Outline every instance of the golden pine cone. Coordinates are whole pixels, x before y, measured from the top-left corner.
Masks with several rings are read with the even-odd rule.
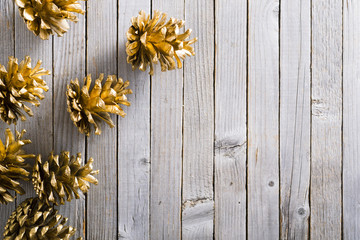
[[[149,64],[150,66],[150,70],[149,74],[153,75],[154,71],[153,67],[153,63],[160,61],[162,71],[171,70],[176,68],[175,59],[177,62],[177,67],[181,68],[182,64],[180,59],[185,59],[186,55],[190,56],[195,54],[194,48],[189,46],[197,41],[197,37],[189,41],[185,41],[190,35],[192,30],[188,29],[185,33],[179,35],[179,29],[183,27],[185,23],[185,21],[172,18],[166,22],[167,15],[158,11],[154,11],[154,16],[150,20],[150,15],[146,15],[145,11],[140,11],[138,16],[131,19],[132,24],[127,33],[126,51],[128,56],[127,58],[127,62],[132,64],[132,69],[138,68],[144,72]]]
[[[54,31],[58,36],[62,36],[70,28],[67,20],[77,22],[78,20],[77,16],[74,13],[84,14],[85,12],[82,8],[78,0],[14,0],[19,9],[20,14],[27,26],[27,28],[42,39],[45,40],[49,39],[49,35],[54,35]]]
[[[70,226],[65,225],[68,219],[59,214],[57,210],[49,206],[37,198],[28,198],[19,205],[13,212],[9,218],[5,227],[4,240],[20,240],[24,239],[39,240],[67,240],[75,234],[76,229]],[[81,240],[81,238],[77,239]]]
[[[90,92],[91,79],[91,75],[88,75],[84,80],[84,86],[81,87],[77,78],[67,86],[67,103],[68,107],[67,109],[70,114],[71,119],[78,128],[80,132],[89,136],[91,132],[91,124],[93,124],[95,129],[95,134],[100,135],[101,131],[99,127],[101,120],[105,121],[111,128],[115,126],[111,119],[109,113],[116,114],[125,117],[126,114],[118,104],[121,104],[126,106],[130,106],[130,102],[127,101],[126,95],[132,93],[132,89],[127,89],[130,83],[127,81],[123,82],[122,78],[117,79],[113,74],[108,76],[106,81],[102,86],[102,82],[104,78],[104,74],[100,74],[99,78],[95,80],[95,85]]]
[[[14,197],[10,194],[9,190],[12,190],[19,194],[24,194],[25,192],[18,181],[18,180],[22,180],[29,181],[29,177],[30,173],[26,169],[31,168],[25,161],[26,158],[32,158],[36,156],[32,154],[26,154],[22,148],[25,145],[31,143],[31,141],[23,139],[23,136],[26,131],[24,130],[20,133],[16,131],[16,136],[14,136],[10,129],[6,129],[5,136],[6,136],[5,142],[5,146],[0,139],[0,203],[5,204],[14,201]]]
[[[19,64],[17,59],[13,57],[9,57],[8,68],[6,71],[6,67],[0,64],[0,118],[9,125],[13,123],[16,124],[20,115],[21,120],[25,122],[26,117],[22,111],[25,111],[29,116],[33,116],[31,109],[24,103],[31,103],[31,104],[39,107],[40,103],[38,99],[42,100],[44,98],[43,91],[49,91],[45,81],[40,77],[44,75],[50,75],[50,71],[40,68],[42,62],[39,60],[34,68],[31,67],[31,58],[27,55],[24,60]]]
[[[41,156],[37,157],[33,170],[32,177],[34,188],[40,200],[46,202],[49,206],[51,202],[56,205],[65,203],[65,199],[70,202],[75,194],[76,199],[80,198],[78,191],[79,189],[86,194],[90,187],[89,183],[98,184],[98,180],[93,176],[99,173],[99,171],[93,171],[93,160],[91,157],[84,166],[81,166],[81,153],[78,153],[76,157],[72,155],[70,158],[70,152],[64,151],[59,155],[54,155],[51,153],[48,159],[49,160],[42,164]]]

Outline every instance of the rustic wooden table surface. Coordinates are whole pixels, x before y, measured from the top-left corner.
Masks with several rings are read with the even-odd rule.
[[[42,41],[27,30],[12,0],[0,0],[0,62],[6,65],[9,54],[21,59],[28,54],[35,61],[42,59],[45,67],[52,70],[52,76],[45,78],[50,88],[40,106],[28,121],[18,123],[16,130],[25,129],[33,144],[27,149],[46,156],[53,148],[57,154],[62,150],[69,150],[73,153],[82,152],[83,156],[95,158],[95,168],[100,170],[99,185],[92,188],[87,196],[60,207],[60,212],[69,218],[70,224],[79,229],[77,235],[93,240],[124,239],[221,239],[225,240],[252,239],[359,239],[360,233],[360,66],[360,0],[316,0],[310,1],[248,0],[91,0],[82,3],[88,10],[64,37]],[[174,17],[186,19],[186,28],[192,28],[199,41],[195,44],[196,56],[186,59],[184,69],[163,73],[157,65],[154,77],[139,71],[133,72],[126,62],[125,35],[132,17],[142,9],[148,12],[158,9]],[[78,133],[66,110],[65,89],[71,78],[82,78],[90,72],[94,76],[103,73],[116,74],[130,81],[134,94],[129,97],[133,105],[126,109],[127,117],[123,119],[114,117],[118,127],[111,129],[103,125],[103,135],[86,138]],[[13,204],[0,206],[0,230],[4,227],[7,217],[23,199],[35,195],[29,183],[26,196],[19,196]],[[8,126],[4,123],[0,123],[1,132]]]

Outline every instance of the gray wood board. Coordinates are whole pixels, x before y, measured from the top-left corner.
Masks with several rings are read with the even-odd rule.
[[[360,151],[359,147],[360,143],[359,135],[360,131],[360,80],[360,74],[359,70],[360,58],[359,60],[360,52],[359,44],[360,36],[360,21],[359,23],[360,3],[357,1],[346,1],[343,7],[343,66],[343,152],[343,233],[344,239],[355,240],[359,238],[360,234],[360,211],[359,207],[360,191],[360,178],[359,173],[360,167],[359,163]]]
[[[8,56],[14,56],[15,52],[15,46],[14,33],[15,29],[14,16],[15,12],[17,14],[14,10],[14,3],[11,1],[1,1],[0,4],[0,48],[0,64],[7,68]],[[0,237],[3,234],[7,219],[15,208],[16,201],[4,205],[0,205]],[[5,123],[1,121],[1,127],[0,138],[4,143],[5,137],[5,129],[9,128],[14,131],[14,126],[9,126]],[[15,194],[13,191],[11,194]]]
[[[54,82],[54,109],[57,109],[54,112],[54,154],[61,154],[61,151],[69,151],[71,155],[82,154],[84,164],[86,155],[85,150],[85,136],[78,131],[77,127],[73,124],[67,111],[66,90],[67,85],[70,84],[70,80],[75,80],[77,77],[81,82],[85,75],[85,59],[86,41],[85,37],[86,25],[85,16],[80,15],[78,24],[70,23],[71,30],[61,38],[55,37],[53,39],[54,56],[53,61],[54,66],[53,70]],[[80,191],[80,199],[75,199],[70,202],[66,202],[66,206],[59,206],[59,213],[68,218],[68,223],[77,229],[75,237],[85,236],[85,197]],[[85,4],[83,1],[82,5],[85,10]]]
[[[160,64],[157,64],[151,84],[151,181],[150,204],[150,239],[181,239],[181,202],[182,166],[182,146],[183,116],[182,112],[183,104],[183,70],[164,72],[160,72]],[[166,10],[167,15],[176,18],[184,19],[184,1],[180,0],[173,1],[159,0],[152,0],[152,9]]]
[[[342,230],[341,224],[342,218],[342,183],[341,179],[342,169],[342,58],[342,0],[336,0],[334,1],[312,1],[312,98],[311,153],[311,173],[310,196],[311,211],[310,226],[310,235],[311,239],[340,239]]]
[[[281,1],[280,44],[280,123],[280,171],[281,175],[280,186],[281,200],[280,204],[281,214],[281,239],[308,239],[308,222],[310,213],[309,200],[310,162],[310,118],[311,114],[310,93],[310,86],[311,28],[311,6],[309,1]]]
[[[275,0],[264,2],[260,0],[249,1],[248,46],[248,82],[248,171],[248,184],[247,188],[248,192],[248,218],[248,239],[273,239],[278,238],[279,234],[279,140],[279,26],[279,1]]]
[[[190,39],[198,36],[198,41],[194,45],[196,53],[195,57],[188,59],[184,62],[184,91],[183,116],[184,120],[183,125],[183,165],[182,198],[183,203],[182,210],[182,239],[212,239],[214,222],[213,178],[214,152],[213,146],[214,138],[214,7],[213,2],[206,0],[197,1],[185,1],[185,28],[191,28],[193,31]]]
[[[215,1],[215,52],[215,163],[215,239],[246,239],[246,213],[247,199],[246,192],[247,128],[246,124],[247,118],[247,23],[247,0],[234,0],[230,1]],[[229,22],[233,23],[230,28]]]
[[[132,1],[120,0],[118,8],[119,18],[119,23],[123,23],[118,25],[118,65],[119,77],[130,81],[130,87],[133,91],[132,95],[128,96],[128,100],[132,103],[130,107],[123,107],[128,116],[124,118],[119,117],[118,128],[118,232],[118,238],[123,239],[149,239],[150,221],[150,211],[149,207],[150,193],[150,77],[148,73],[137,71],[132,71],[131,65],[126,63],[126,59],[127,55],[125,50],[126,40],[126,33],[131,25],[131,17],[136,16],[140,9],[150,13],[150,1],[146,0]]]

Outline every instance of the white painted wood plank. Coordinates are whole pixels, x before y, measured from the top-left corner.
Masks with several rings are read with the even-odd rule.
[[[119,44],[118,61],[119,76],[126,80],[130,80],[130,87],[133,91],[133,94],[129,95],[128,99],[131,103],[131,107],[124,107],[127,114],[125,118],[119,117],[118,128],[118,193],[118,238],[123,239],[149,239],[150,229],[149,194],[150,196],[150,77],[148,73],[136,70],[132,72],[131,65],[126,63],[126,33],[131,25],[131,17],[136,16],[141,9],[150,13],[150,0],[129,1],[125,0],[119,0],[118,40]]]
[[[33,110],[33,117],[27,117],[27,120],[23,122],[20,119],[17,124],[16,129],[19,131],[26,129],[26,138],[31,140],[33,144],[26,145],[24,148],[28,153],[41,154],[43,159],[47,159],[48,156],[53,149],[53,110],[52,106],[53,102],[53,88],[52,75],[48,76],[43,76],[43,78],[46,82],[49,88],[48,92],[44,92],[45,98],[39,102],[41,103],[39,107],[28,105]],[[51,36],[49,40],[42,40],[34,35],[31,31],[28,30],[16,6],[15,15],[15,53],[19,61],[22,61],[27,55],[31,57],[32,61],[32,66],[35,66],[38,60],[42,61],[41,67],[52,72],[53,71],[52,40]],[[31,182],[25,183],[26,189],[25,187],[26,194],[18,197],[17,204],[30,197],[36,196],[33,186]]]
[[[311,51],[310,47],[311,41],[311,6],[310,1],[281,1],[280,54],[280,70],[281,74],[280,93],[280,145],[281,201],[280,205],[281,213],[281,239],[308,239],[308,222],[310,213],[309,202],[310,162],[310,118],[311,114],[310,93],[310,59]]]
[[[240,239],[245,239],[246,235],[246,144],[246,110],[247,98],[246,90],[247,80],[247,56],[246,41],[247,35],[246,31],[247,27],[247,0],[229,0],[227,1],[215,1],[215,11],[216,63],[215,70],[216,74],[215,99],[215,186],[215,239],[227,239],[231,240]],[[202,44],[200,41],[200,49]]]
[[[95,159],[94,168],[101,170],[97,177],[99,184],[92,187],[87,196],[87,239],[117,239],[117,127],[111,128],[105,123],[101,125],[103,133],[99,136],[93,134],[88,138],[87,151],[87,156]],[[103,72],[105,76],[110,75],[117,74],[117,0],[110,0],[106,1],[87,1],[88,8],[87,23],[87,72],[92,74],[94,80]],[[112,120],[116,123],[116,116],[112,116]]]
[[[182,239],[213,239],[214,213],[213,186],[214,136],[214,36],[214,1],[200,0],[198,1],[185,1],[185,28],[194,30],[190,38],[198,37],[198,42],[194,44],[196,54],[195,57],[189,58],[184,61],[184,101],[183,172],[182,198],[183,204],[182,211]]]
[[[151,85],[151,165],[150,222],[150,239],[180,239],[181,235],[181,190],[182,156],[182,116],[183,94],[183,70],[176,69],[176,70],[165,72],[160,72],[160,64],[155,66],[155,70]],[[167,13],[169,17],[174,17],[180,19],[184,19],[184,0],[171,1],[161,0],[152,0],[152,5],[153,11],[157,9]]]
[[[14,56],[14,29],[15,25],[14,20],[14,3],[11,1],[1,1],[0,4],[0,54],[1,52],[0,59],[0,64],[3,65],[7,68],[8,56]],[[0,204],[0,236],[2,236],[6,222],[11,213],[15,208],[15,201],[4,206]],[[6,128],[14,129],[14,127],[8,125],[4,122],[0,121],[0,133],[1,135],[0,137],[3,141],[5,138],[4,132]]]
[[[85,75],[85,31],[86,25],[85,16],[79,15],[79,22],[76,24],[71,23],[71,29],[61,38],[55,37],[54,40],[54,110],[54,148],[55,154],[59,154],[65,150],[74,155],[81,151],[83,158],[85,162],[85,136],[81,134],[71,120],[70,116],[67,112],[67,105],[65,92],[67,84],[69,84],[71,79],[79,78],[81,81]],[[64,206],[59,207],[61,214],[69,219],[67,223],[77,229],[75,236],[76,238],[81,236],[85,237],[84,227],[85,221],[85,196],[80,192],[81,199],[74,199],[70,202],[66,202]],[[85,3],[82,2],[83,9],[85,9]]]
[[[341,239],[342,204],[341,174],[342,168],[342,144],[341,146],[342,134],[341,130],[342,124],[342,0],[333,0],[329,1],[312,1],[312,115],[311,166],[311,174],[310,203],[311,208],[310,229],[311,239]]]
[[[265,1],[259,0],[249,1],[248,47],[249,61],[248,112],[248,228],[248,239],[278,239],[279,235],[279,137],[278,125],[279,123],[279,0],[273,0]]]
[[[360,140],[359,136],[360,130],[360,71],[359,67],[360,63],[360,51],[359,47],[360,37],[360,21],[359,17],[360,9],[360,1],[344,1],[343,10],[343,61],[343,180],[343,212],[344,216],[343,229],[344,239],[355,240],[359,238],[360,234],[360,211],[359,207],[360,191],[360,148],[359,150]]]

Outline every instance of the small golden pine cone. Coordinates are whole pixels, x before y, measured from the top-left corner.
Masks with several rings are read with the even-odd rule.
[[[57,210],[43,202],[37,198],[29,198],[24,201],[14,210],[9,218],[5,227],[4,240],[18,240],[25,239],[50,240],[48,239],[67,240],[77,232],[75,228],[65,225],[68,219],[59,214]],[[81,238],[77,239],[81,240]]]
[[[27,28],[42,39],[45,40],[49,39],[49,36],[55,33],[59,36],[63,36],[63,34],[67,32],[70,27],[67,21],[68,20],[75,22],[79,21],[77,17],[74,13],[84,14],[86,12],[82,8],[78,0],[14,0],[19,9],[20,14],[27,26]]]
[[[27,171],[30,167],[26,162],[25,164],[25,159],[29,158],[33,158],[36,156],[32,154],[26,154],[22,148],[25,145],[31,143],[31,141],[23,138],[23,136],[26,131],[24,130],[20,133],[16,131],[16,136],[14,136],[10,129],[6,129],[5,134],[5,145],[0,139],[0,203],[5,204],[14,201],[14,196],[11,195],[9,191],[14,191],[19,194],[24,194],[25,192],[18,181],[18,180],[22,180],[29,181],[29,177],[30,173]]]
[[[71,81],[67,88],[67,103],[68,107],[67,109],[70,114],[71,119],[78,128],[80,132],[89,136],[91,132],[91,124],[93,124],[95,129],[95,134],[100,135],[101,131],[99,125],[102,120],[106,122],[111,127],[115,126],[109,114],[110,113],[117,114],[124,118],[126,114],[118,104],[121,104],[126,106],[130,106],[130,102],[127,101],[126,95],[132,93],[132,89],[127,89],[130,83],[127,81],[123,82],[121,78],[117,79],[115,75],[109,75],[102,86],[102,82],[104,78],[104,74],[100,74],[99,78],[95,80],[95,85],[90,91],[91,79],[91,75],[88,75],[84,80],[84,86],[80,86],[78,79]]]
[[[126,51],[128,56],[127,58],[127,62],[132,64],[132,69],[138,68],[144,72],[149,64],[150,66],[150,70],[149,74],[153,75],[154,71],[153,64],[160,61],[162,71],[172,70],[176,68],[175,60],[176,60],[178,69],[182,67],[181,59],[185,59],[186,55],[190,56],[195,54],[194,48],[190,45],[197,41],[197,37],[191,40],[185,41],[190,35],[192,30],[190,29],[186,30],[184,34],[179,34],[179,29],[183,27],[185,23],[185,21],[172,18],[166,22],[167,15],[158,11],[154,11],[153,18],[150,19],[150,15],[146,15],[145,11],[140,11],[138,16],[131,19],[132,24],[127,33]]]
[[[16,124],[20,115],[21,120],[25,122],[26,117],[22,111],[25,111],[29,116],[33,116],[31,109],[24,103],[31,103],[31,104],[39,107],[40,103],[38,99],[42,100],[44,98],[43,91],[48,91],[48,87],[42,77],[44,75],[50,75],[50,71],[40,68],[42,62],[39,60],[34,68],[31,67],[31,58],[27,55],[24,60],[19,64],[17,59],[13,57],[9,57],[8,68],[0,64],[0,118],[9,125],[13,123]]]
[[[78,192],[79,188],[83,193],[87,193],[90,187],[89,183],[97,185],[99,181],[93,176],[99,173],[99,171],[93,171],[93,160],[91,157],[84,166],[81,166],[81,153],[78,153],[77,156],[70,156],[70,152],[64,151],[59,155],[55,155],[51,153],[48,159],[45,163],[42,163],[41,156],[37,156],[35,165],[33,166],[32,180],[35,190],[40,200],[43,201],[49,205],[52,203],[56,205],[64,204],[65,200],[69,201],[73,200],[73,194],[77,200],[81,197]]]

